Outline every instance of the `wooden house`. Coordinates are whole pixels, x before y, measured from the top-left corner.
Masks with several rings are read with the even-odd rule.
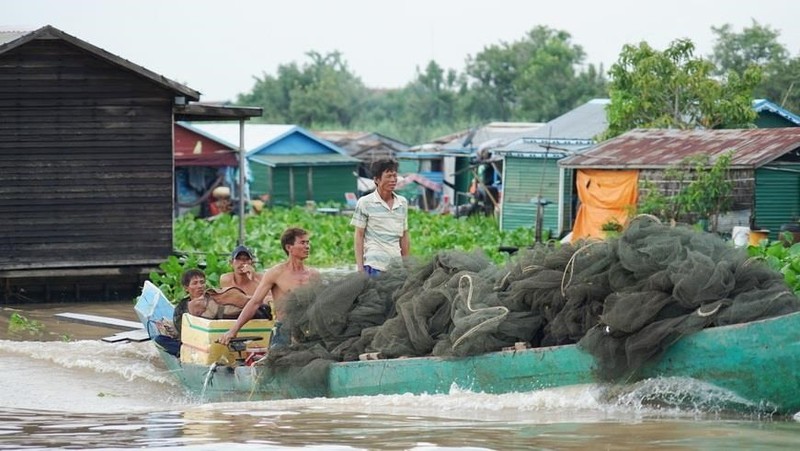
[[[344,150],[325,140],[319,138],[303,128],[295,125],[247,124],[243,130],[247,144],[246,151],[250,174],[250,198],[264,200],[269,205],[291,206],[332,201],[339,203],[345,202],[345,193],[356,191],[356,173],[359,160],[348,155]],[[229,142],[238,137],[239,131],[233,124],[192,124],[207,133]]]
[[[35,31],[0,33],[0,224],[0,281],[4,284],[3,299],[85,300],[89,288],[100,292],[103,299],[129,298],[130,293],[111,283],[114,275],[126,280],[124,286],[138,288],[145,275],[172,254],[173,148],[173,120],[175,116],[190,117],[210,116],[236,118],[237,112],[193,105],[200,93],[48,25]],[[58,282],[75,289],[61,292],[52,287]]]
[[[470,130],[463,136],[459,136],[443,144],[440,149],[443,154],[443,178],[446,182],[443,193],[457,206],[467,204],[476,195],[489,204],[490,211],[494,211],[495,207],[499,207],[499,188],[502,183],[501,178],[503,167],[502,159],[493,159],[493,151],[532,133],[543,125],[542,123],[522,122],[491,122]]]
[[[606,109],[609,99],[593,99],[535,129],[516,140],[494,149],[493,153],[503,159],[502,184],[503,188],[500,215],[500,229],[505,231],[534,227],[538,214],[542,215],[541,226],[552,237],[558,237],[570,230],[574,217],[575,197],[573,193],[574,181],[572,171],[558,166],[558,161],[567,156],[595,146],[597,136],[607,130]],[[543,208],[539,209],[539,203],[543,203]]]
[[[190,212],[199,217],[206,217],[215,213],[212,207],[217,200],[212,194],[217,187],[225,187],[235,200],[239,197],[236,191],[238,186],[239,150],[235,144],[225,142],[196,128],[185,122],[175,123],[174,134],[175,187],[175,216]]]
[[[571,230],[576,216],[577,194],[574,171],[557,164],[560,159],[591,148],[597,143],[597,137],[607,130],[606,108],[610,99],[593,99],[547,123],[542,127],[522,138],[493,150],[503,161],[503,191],[500,218],[500,228],[507,231],[522,227],[533,227],[538,209],[535,199],[540,198],[547,204],[542,210],[544,229],[550,232],[551,236],[562,236]],[[782,127],[792,127],[800,125],[800,117],[765,99],[755,99],[752,108],[759,114],[754,124],[759,128]]]
[[[671,184],[664,171],[679,164],[686,158],[698,154],[708,155],[712,160],[730,151],[733,155],[729,173],[733,186],[733,209],[720,223],[720,231],[729,232],[735,226],[748,226],[770,230],[774,239],[783,224],[797,222],[800,217],[800,127],[784,128],[700,130],[636,129],[602,143],[591,149],[559,161],[559,167],[577,170],[576,177],[594,190],[589,197],[580,199],[581,206],[592,219],[593,227],[585,227],[590,237],[599,235],[596,225],[604,222],[608,205],[598,206],[593,197],[614,201],[619,194],[612,191],[619,187],[598,182],[603,178],[624,171],[636,178],[635,183],[641,189],[640,181],[648,180],[666,195],[675,195],[669,191]],[[618,205],[624,211],[626,205]]]

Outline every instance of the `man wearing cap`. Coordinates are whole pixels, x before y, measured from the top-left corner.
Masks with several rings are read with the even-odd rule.
[[[253,295],[261,279],[262,275],[255,271],[253,264],[254,257],[252,251],[245,246],[239,245],[232,252],[230,262],[234,272],[224,273],[220,278],[220,288],[225,289],[232,287],[238,287],[248,295]]]

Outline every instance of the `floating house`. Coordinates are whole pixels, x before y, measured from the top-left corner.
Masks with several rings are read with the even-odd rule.
[[[781,128],[702,130],[636,129],[602,143],[591,149],[560,160],[559,167],[577,171],[576,178],[585,189],[580,199],[582,211],[578,213],[572,239],[589,236],[600,236],[600,225],[609,219],[609,211],[615,210],[618,215],[624,215],[631,198],[638,199],[642,185],[640,181],[647,180],[664,193],[669,194],[670,180],[666,173],[669,168],[677,166],[688,157],[699,154],[708,155],[712,161],[725,153],[733,152],[728,178],[733,184],[733,203],[730,213],[720,220],[719,231],[730,232],[734,226],[748,226],[758,229],[768,229],[774,239],[783,224],[796,223],[800,217],[800,128],[796,127]],[[616,217],[622,222],[628,218]]]
[[[262,114],[260,109],[214,107],[197,104],[200,93],[51,26],[46,26],[34,31],[0,32],[0,187],[0,282],[4,287],[0,299],[22,301],[39,300],[46,301],[130,298],[150,272],[173,252],[173,123],[176,118],[242,120]]]
[[[249,167],[249,187],[251,199],[261,199],[269,206],[290,206],[333,201],[339,203],[346,202],[345,194],[356,190],[356,172],[360,161],[356,158],[349,156],[345,150],[325,140],[319,138],[305,129],[296,125],[246,124],[244,130],[247,160]],[[225,142],[231,142],[239,138],[239,129],[233,124],[206,124],[191,124],[198,129]]]

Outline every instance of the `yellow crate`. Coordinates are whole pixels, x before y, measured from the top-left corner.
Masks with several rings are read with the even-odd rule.
[[[212,320],[194,316],[184,312],[182,317],[181,330],[181,344],[180,360],[185,363],[203,364],[208,365],[216,362],[232,365],[238,357],[238,353],[229,351],[228,347],[215,342],[219,337],[226,332],[235,324],[236,320]],[[273,327],[275,321],[263,319],[253,319],[246,323],[236,336],[240,337],[249,336],[258,336],[262,339],[246,343],[248,349],[267,348]],[[243,357],[246,357],[246,352],[243,352]]]

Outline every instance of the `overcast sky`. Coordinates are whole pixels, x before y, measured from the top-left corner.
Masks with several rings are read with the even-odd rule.
[[[0,29],[35,29],[49,24],[83,40],[201,92],[203,101],[231,100],[253,88],[253,77],[265,73],[274,75],[278,66],[294,61],[302,64],[308,61],[305,53],[312,50],[322,53],[340,50],[352,71],[369,87],[400,87],[413,80],[417,67],[423,68],[432,58],[444,67],[463,71],[466,56],[478,54],[485,46],[518,40],[538,24],[569,32],[587,54],[586,63],[604,64],[606,70],[616,60],[623,44],[644,41],[661,50],[675,38],[693,39],[700,55],[710,54],[713,40],[711,27],[731,23],[737,32],[755,21],[781,31],[780,40],[795,57],[800,51],[800,0],[734,0],[718,1],[688,0],[655,1],[639,0],[561,0],[553,1],[517,0],[298,0],[282,1],[256,0],[0,0]]]

